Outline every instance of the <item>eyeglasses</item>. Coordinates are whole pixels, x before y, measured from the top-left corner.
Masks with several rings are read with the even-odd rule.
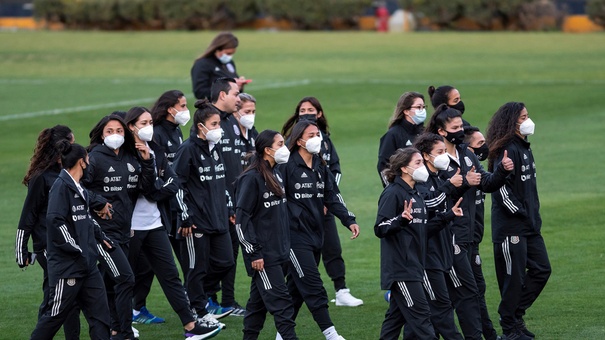
[[[418,109],[425,109],[426,107],[426,105],[417,105],[415,106],[411,106],[411,108]]]

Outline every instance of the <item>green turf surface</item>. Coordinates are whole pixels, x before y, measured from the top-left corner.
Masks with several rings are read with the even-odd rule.
[[[551,280],[526,317],[527,326],[542,339],[605,339],[603,318],[605,290],[604,214],[605,203],[603,133],[605,126],[605,34],[576,35],[555,33],[417,33],[413,34],[237,32],[241,45],[235,57],[240,74],[254,80],[245,90],[257,97],[257,129],[279,129],[303,96],[316,96],[322,102],[341,161],[343,176],[341,188],[350,209],[357,214],[362,233],[358,240],[350,241],[345,227],[340,230],[347,270],[347,283],[354,295],[363,299],[366,305],[356,308],[330,307],[330,312],[337,329],[347,339],[377,339],[386,307],[379,284],[379,243],[372,230],[381,187],[376,170],[378,141],[401,93],[412,90],[424,93],[429,85],[452,84],[459,89],[467,108],[464,118],[484,130],[493,112],[506,101],[524,101],[536,125],[536,134],[530,138],[536,159],[543,220],[543,231],[553,268]],[[21,272],[14,262],[14,237],[26,189],[21,183],[39,130],[58,124],[68,124],[75,132],[77,142],[86,145],[90,129],[104,114],[136,105],[150,106],[163,91],[177,88],[188,94],[189,108],[193,110],[189,71],[193,61],[204,49],[216,32],[103,33],[99,32],[0,32],[0,196],[0,319],[2,339],[26,339],[36,324],[37,307],[41,300],[41,269],[37,266]],[[143,339],[182,339],[180,325],[156,282],[147,306],[151,311],[167,319],[164,325],[139,326]],[[498,294],[488,226],[482,252],[488,289],[487,301],[492,320],[497,323]],[[301,339],[322,339],[323,337],[304,306],[297,320],[297,331]],[[218,338],[241,338],[242,318],[230,317]],[[236,298],[242,304],[246,303],[249,280],[240,269],[236,284]],[[270,315],[261,339],[274,339],[274,326]],[[335,295],[329,279],[323,275],[330,298]]]

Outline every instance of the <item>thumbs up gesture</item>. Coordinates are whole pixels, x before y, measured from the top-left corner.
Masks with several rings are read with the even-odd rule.
[[[450,183],[456,187],[460,187],[461,186],[463,182],[463,178],[460,174],[460,168],[458,168],[455,174],[449,179]]]
[[[476,172],[475,167],[476,166],[473,166],[466,175],[466,177],[465,177],[470,186],[476,186],[480,184],[481,178],[481,174]]]
[[[501,163],[506,171],[512,171],[514,168],[514,162],[509,158],[507,154],[507,150],[505,148],[504,153]]]

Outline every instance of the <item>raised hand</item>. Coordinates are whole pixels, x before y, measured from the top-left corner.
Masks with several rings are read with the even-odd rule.
[[[463,212],[462,208],[459,207],[461,202],[462,202],[463,198],[461,197],[452,208],[452,212],[458,217],[463,216]]]
[[[454,185],[455,187],[459,187],[461,186],[463,182],[463,178],[460,174],[460,168],[458,168],[456,172],[449,180],[453,186]]]
[[[514,168],[514,162],[509,158],[507,154],[507,150],[505,148],[503,158],[501,162],[503,166],[506,171],[512,171]]]
[[[405,202],[404,200],[404,209],[401,215],[402,217],[410,221],[413,220],[412,211],[412,203],[410,200],[408,203],[407,199]]]
[[[142,158],[142,159],[146,160],[150,159],[150,154],[149,147],[144,143],[135,143],[135,147],[139,152]]]
[[[466,175],[466,177],[465,177],[470,186],[476,186],[480,184],[481,178],[481,174],[476,172],[475,167],[476,166],[473,166]]]

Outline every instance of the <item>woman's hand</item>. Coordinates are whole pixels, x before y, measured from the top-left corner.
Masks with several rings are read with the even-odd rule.
[[[360,232],[360,228],[357,224],[353,224],[349,226],[350,231],[351,229],[352,234],[351,239],[354,239],[358,237]]]
[[[514,163],[507,155],[507,150],[504,150],[504,153],[503,158],[501,162],[503,166],[506,171],[512,171],[514,168]]]
[[[452,208],[452,212],[456,215],[455,216],[459,217],[463,216],[463,212],[462,208],[459,207],[460,203],[462,202],[463,198],[461,197]]]
[[[192,233],[193,229],[197,229],[196,228],[195,224],[190,227],[179,227],[179,230],[178,228],[177,233],[181,234],[184,237],[188,237],[192,235]]]
[[[259,259],[257,260],[253,260],[251,264],[253,269],[259,271],[265,270],[264,269],[264,261],[263,259]]]
[[[408,204],[408,200],[404,201],[404,208],[402,213],[401,216],[409,221],[411,221],[413,220],[412,211],[412,204],[411,200]]]
[[[450,178],[449,179],[450,183],[456,187],[460,187],[461,186],[463,182],[463,178],[461,174],[460,176],[460,168],[458,168],[455,174]]]
[[[475,167],[473,166],[466,175],[466,177],[465,177],[470,186],[477,186],[480,184],[481,180],[481,174],[476,172]]]
[[[149,160],[151,156],[149,149],[149,148],[146,144],[142,143],[135,143],[135,147],[139,152],[143,160]]]
[[[108,201],[105,206],[101,210],[97,211],[95,211],[100,218],[106,220],[108,220],[112,218],[112,206]]]

